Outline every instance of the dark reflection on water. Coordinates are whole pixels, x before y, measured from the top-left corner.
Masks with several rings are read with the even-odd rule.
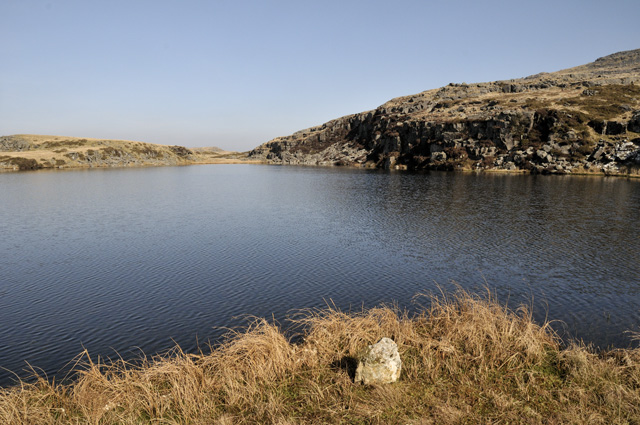
[[[0,174],[0,367],[24,374],[26,361],[52,375],[85,348],[95,355],[132,357],[138,347],[148,354],[164,350],[177,342],[186,350],[196,350],[197,341],[216,340],[224,331],[220,328],[245,323],[239,316],[246,314],[282,319],[294,309],[323,306],[330,299],[343,310],[393,301],[411,309],[414,294],[453,288],[452,280],[473,291],[482,291],[485,284],[512,306],[533,301],[536,320],[555,319],[560,332],[603,346],[633,344],[626,330],[640,330],[640,181],[607,178],[448,174],[444,173],[415,174],[364,170],[230,165],[165,168]],[[13,375],[0,369],[0,384],[7,385]]]

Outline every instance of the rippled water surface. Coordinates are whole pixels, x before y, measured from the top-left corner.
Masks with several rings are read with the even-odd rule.
[[[410,310],[415,293],[454,289],[453,281],[473,291],[482,291],[485,284],[513,308],[522,302],[534,304],[536,320],[555,319],[561,331],[601,346],[635,346],[626,330],[640,331],[640,180],[561,176],[483,175],[439,173],[419,174],[365,170],[241,165],[204,166],[0,174],[0,385],[11,383],[13,371],[24,377],[26,362],[52,376],[85,347],[92,355],[129,357],[166,350],[176,342],[191,352],[204,342],[221,337],[223,327],[245,323],[244,314],[283,319],[296,308],[321,307],[331,300],[342,309],[367,307],[394,301]]]

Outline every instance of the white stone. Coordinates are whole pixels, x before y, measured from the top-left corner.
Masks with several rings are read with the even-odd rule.
[[[369,345],[367,350],[360,360],[356,370],[354,382],[357,383],[361,382],[366,385],[373,384],[385,384],[397,381],[400,375],[402,362],[395,342],[389,338],[383,337],[379,342],[373,345]]]

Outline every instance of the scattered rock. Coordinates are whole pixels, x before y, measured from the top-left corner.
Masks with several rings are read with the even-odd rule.
[[[624,141],[615,145],[615,160],[623,162],[629,159],[634,158],[640,153],[640,148],[636,147],[634,143],[628,141]]]

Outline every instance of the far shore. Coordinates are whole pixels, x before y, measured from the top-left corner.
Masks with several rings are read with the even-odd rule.
[[[0,172],[23,171],[49,169],[55,170],[105,168],[120,168],[212,164],[257,164],[326,167],[365,168],[380,168],[380,164],[370,161],[363,163],[344,163],[336,164],[331,162],[315,163],[295,163],[291,164],[251,158],[248,152],[232,152],[213,147],[200,147],[190,148],[133,141],[96,139],[61,136],[31,135],[0,136]],[[548,173],[556,175],[607,176],[630,178],[640,178],[640,167],[630,168],[624,173],[608,173],[597,167],[577,168],[570,172]],[[512,170],[488,168],[475,168],[465,166],[457,168],[446,168],[441,171],[472,173],[509,174],[529,174],[529,171],[520,169]],[[387,169],[402,171],[409,170],[405,165],[394,165]]]
[[[0,170],[9,171],[20,171],[46,169],[105,168],[207,164],[223,164],[262,163],[262,161],[248,158],[248,152],[230,152],[214,147],[187,148],[182,146],[162,145],[135,141],[98,139],[73,137],[20,134],[21,135],[0,136]]]
[[[127,168],[140,168],[155,167],[178,166],[198,165],[219,164],[266,164],[264,161],[238,158],[222,158],[208,158],[200,160],[188,161],[176,164],[139,163],[123,165],[105,165],[83,164],[78,164],[54,166],[49,166],[22,168],[18,165],[0,167],[0,173],[5,172],[32,171],[41,170],[58,170],[62,171],[66,170],[83,169]],[[3,154],[12,154],[7,152],[3,152]],[[29,157],[23,155],[22,158]]]
[[[375,169],[364,165],[304,164],[288,164],[272,163],[262,160],[250,159],[246,153],[231,152],[219,155],[213,155],[179,163],[137,163],[117,165],[85,164],[68,164],[57,166],[44,165],[32,167],[23,167],[13,164],[9,166],[0,164],[0,173],[7,172],[45,170],[59,170],[121,168],[138,168],[172,166],[205,165],[244,164],[304,167],[341,168],[364,169]],[[526,175],[533,174],[526,170],[465,169],[445,170],[412,170],[402,167],[393,167],[390,171],[415,171],[419,172],[440,171],[446,171],[456,173],[510,175]],[[614,174],[596,171],[583,170],[576,172],[557,174],[541,174],[546,175],[583,176],[592,177],[608,177],[640,179],[640,173]],[[20,159],[31,159],[38,156],[39,151],[32,152],[1,152],[0,159],[5,155]]]

